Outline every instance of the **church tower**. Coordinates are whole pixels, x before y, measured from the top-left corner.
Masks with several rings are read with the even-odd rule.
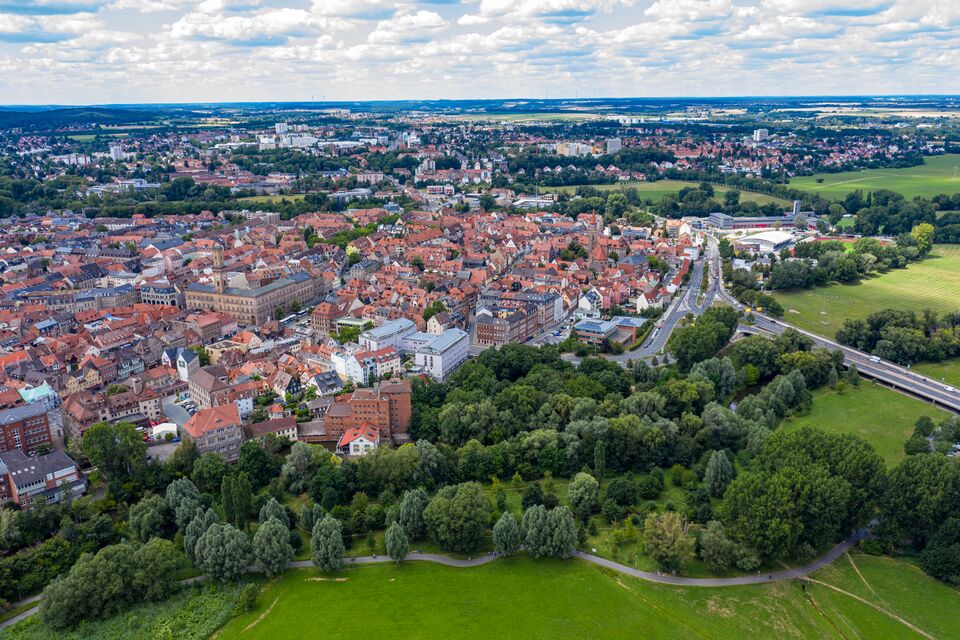
[[[217,246],[213,252],[213,275],[214,285],[216,292],[222,294],[227,287],[227,275],[225,270],[224,253],[222,246]]]

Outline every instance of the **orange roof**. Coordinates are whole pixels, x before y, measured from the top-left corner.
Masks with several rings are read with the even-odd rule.
[[[230,403],[215,407],[198,410],[182,428],[193,438],[198,438],[210,431],[219,428],[241,425],[237,404]]]

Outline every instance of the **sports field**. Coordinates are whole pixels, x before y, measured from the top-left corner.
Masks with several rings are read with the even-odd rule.
[[[784,320],[796,326],[832,339],[846,318],[863,318],[871,313],[888,308],[919,311],[928,308],[941,312],[960,311],[960,245],[936,245],[931,256],[906,268],[879,274],[855,284],[839,284],[790,292],[778,292],[773,294],[784,307]]]
[[[896,465],[905,455],[903,446],[913,432],[915,421],[923,414],[938,422],[949,414],[921,401],[904,395],[864,379],[858,387],[849,386],[841,393],[828,389],[820,389],[815,392],[813,405],[810,414],[788,418],[781,428],[793,429],[805,426],[814,427],[828,433],[848,433],[860,436],[874,447],[889,467]]]
[[[666,195],[675,194],[684,188],[697,187],[699,183],[690,181],[676,180],[659,180],[652,182],[628,181],[610,184],[588,185],[602,191],[616,191],[627,188],[636,188],[642,198],[650,198],[656,203]],[[741,201],[756,202],[760,204],[775,203],[787,208],[791,204],[787,201],[770,195],[745,191],[740,191]],[[540,191],[574,194],[577,188],[576,184],[558,187],[543,187]],[[714,185],[717,198],[722,200],[723,194],[730,188]]]
[[[841,199],[854,190],[871,191],[881,189],[889,189],[900,193],[908,199],[918,195],[929,198],[942,193],[953,193],[960,192],[960,154],[946,154],[946,155],[927,157],[923,165],[899,169],[873,169],[858,171],[819,174],[791,179],[789,186],[800,190],[816,192],[828,199]],[[817,179],[822,179],[823,183],[818,183]]]
[[[365,638],[578,638],[887,638],[960,637],[960,593],[928,577],[905,561],[854,554],[815,574],[804,590],[798,581],[739,587],[707,588],[680,588],[648,583],[579,561],[508,559],[468,570],[415,562],[358,567],[331,575],[309,570],[290,571],[263,588],[256,608],[233,619],[216,635],[218,640]]]

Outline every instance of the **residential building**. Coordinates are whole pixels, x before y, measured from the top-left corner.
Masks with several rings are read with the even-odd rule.
[[[353,456],[361,456],[377,448],[380,442],[380,431],[372,425],[367,424],[349,429],[341,435],[337,443],[337,451],[342,454]]]
[[[38,497],[42,497],[50,504],[82,495],[86,490],[86,482],[74,461],[62,451],[55,450],[43,455],[28,456],[18,449],[0,453],[0,503],[12,502],[22,509],[30,507]]]
[[[52,445],[51,434],[47,416],[47,409],[40,404],[27,404],[21,406],[0,410],[0,452],[18,450],[28,453],[33,453],[40,445]]]
[[[182,426],[185,436],[195,444],[199,453],[215,452],[221,454],[228,462],[238,459],[239,449],[244,440],[244,434],[237,406],[233,403],[228,403],[220,406],[200,409]]]

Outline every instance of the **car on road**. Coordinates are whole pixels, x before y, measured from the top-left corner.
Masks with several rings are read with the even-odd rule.
[[[876,363],[880,363],[881,361],[881,359],[877,356],[870,356],[869,359],[872,362]]]

